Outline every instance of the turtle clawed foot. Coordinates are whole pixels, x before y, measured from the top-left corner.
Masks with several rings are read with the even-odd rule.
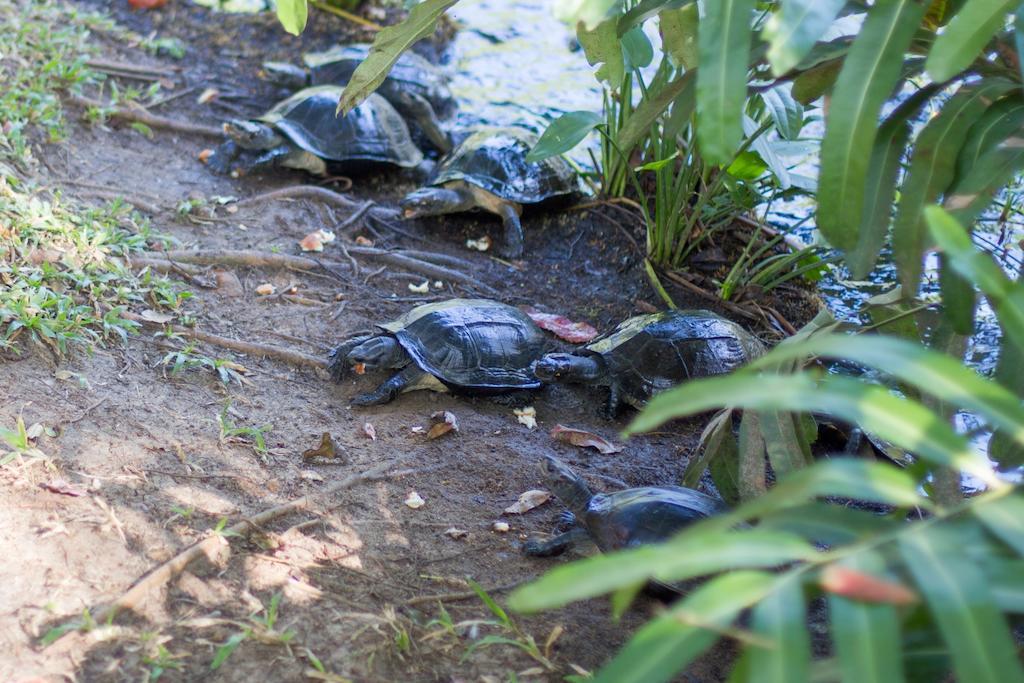
[[[522,554],[526,556],[535,557],[541,557],[545,555],[544,550],[544,543],[538,539],[530,537],[525,541],[522,547]]]
[[[394,394],[378,392],[372,392],[363,394],[357,396],[350,401],[353,406],[364,407],[388,404],[394,398]]]
[[[577,522],[576,515],[572,512],[564,509],[559,515],[559,527],[568,528],[575,526]]]
[[[496,251],[497,255],[503,258],[511,260],[515,259],[519,259],[523,257],[524,250],[522,242],[516,241],[508,241],[501,245]]]
[[[550,557],[560,555],[564,553],[568,546],[558,537],[546,541],[531,537],[524,542],[521,550],[523,555],[531,557]]]
[[[345,354],[340,353],[337,347],[329,354],[327,370],[334,382],[341,382],[347,373],[349,365]]]

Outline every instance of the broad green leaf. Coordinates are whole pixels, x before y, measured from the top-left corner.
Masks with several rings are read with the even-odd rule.
[[[750,151],[744,151],[736,157],[726,169],[728,174],[740,180],[751,181],[758,179],[769,169],[768,165],[757,153]]]
[[[900,683],[904,680],[901,656],[901,644],[898,617],[894,606],[886,604],[870,604],[831,594],[828,598],[832,632],[842,671],[842,680],[860,683]],[[862,551],[842,561],[841,565],[864,573],[879,574],[884,571],[884,563],[878,555],[871,551]]]
[[[1024,497],[1010,495],[995,500],[977,504],[972,507],[974,514],[980,518],[989,529],[993,533],[1024,557]]]
[[[747,74],[751,40],[750,22],[755,0],[722,0],[705,4],[706,14],[701,21],[698,45],[700,67],[697,74],[697,133],[700,150],[707,163],[714,165],[726,165],[736,152],[742,136],[742,117],[747,87]]]
[[[783,190],[789,189],[791,185],[788,169],[785,164],[774,151],[772,144],[765,135],[761,134],[751,141],[750,148],[761,157],[775,176]],[[742,122],[743,131],[748,137],[752,137],[758,132],[759,124],[748,116],[742,115]]]
[[[641,27],[635,27],[622,36],[620,41],[627,70],[642,69],[647,67],[653,59],[654,53],[653,46]]]
[[[939,87],[936,83],[921,88],[902,103],[889,115],[879,129],[869,163],[865,189],[865,204],[856,247],[845,255],[852,279],[864,279],[875,265],[889,228],[893,202],[898,184],[897,179],[906,145],[911,131],[910,121],[916,114],[925,101],[937,92]]]
[[[1024,445],[1024,409],[1018,397],[1001,385],[985,378],[962,364],[958,359],[930,349],[922,345],[893,336],[828,334],[814,336],[801,342],[782,344],[754,363],[752,367],[771,367],[776,363],[815,355],[848,360],[880,370],[945,402],[978,412],[993,424],[1004,427]]]
[[[1010,560],[988,556],[982,566],[985,576],[994,600],[1001,611],[1018,614],[1024,614],[1024,582],[1020,580],[1024,573],[1024,560]]]
[[[1013,32],[1014,44],[1017,55],[1018,69],[1020,70],[1022,79],[1024,79],[1024,3],[1017,8],[1014,17],[1014,28]]]
[[[768,411],[760,411],[759,416],[759,421],[769,461],[777,478],[783,477],[792,472],[803,468],[811,464],[810,455],[801,435],[797,431],[792,414],[784,412]]]
[[[1015,646],[1005,619],[996,608],[984,577],[973,560],[962,552],[961,539],[957,536],[950,537],[936,526],[904,534],[899,541],[901,553],[927,603],[951,652],[957,679],[974,683],[1019,683],[1024,681],[1024,672],[1017,658]]]
[[[575,147],[580,142],[595,128],[603,123],[603,118],[597,113],[586,111],[572,111],[564,114],[550,124],[526,156],[526,162],[537,162],[568,151]]]
[[[801,104],[809,105],[821,97],[833,86],[840,74],[843,64],[843,60],[837,60],[827,61],[802,73],[795,79],[792,90],[793,97]]]
[[[793,575],[780,582],[777,587],[753,608],[751,620],[752,632],[771,641],[771,647],[749,647],[750,665],[757,674],[756,680],[760,683],[800,683],[809,679],[810,644],[806,622],[807,616],[802,584],[799,575]]]
[[[286,31],[294,35],[300,35],[307,24],[308,13],[307,0],[277,0],[276,7],[277,16],[280,22]]]
[[[845,0],[782,0],[780,8],[772,14],[765,24],[761,37],[770,44],[766,55],[775,76],[781,76],[797,65],[811,50],[815,43],[829,27],[845,4]]]
[[[682,486],[696,488],[704,471],[712,460],[718,457],[738,457],[738,447],[733,432],[732,411],[726,410],[720,412],[707,426],[701,436],[699,446],[703,446],[699,457],[691,457],[681,479]]]
[[[555,15],[560,19],[574,25],[581,23],[588,29],[592,29],[608,17],[612,10],[621,4],[623,0],[561,0],[555,3]]]
[[[1019,4],[1019,0],[969,0],[950,21],[943,32],[936,38],[930,50],[926,64],[926,70],[933,81],[941,82],[952,78],[970,65],[997,31],[1003,27],[1008,13],[1012,12]]]
[[[757,528],[782,531],[796,534],[812,542],[830,545],[839,545],[851,543],[864,537],[873,535],[892,528],[894,523],[874,513],[841,505],[814,502],[775,511],[761,518]]]
[[[954,177],[956,157],[964,143],[970,126],[983,114],[989,103],[1013,87],[1007,80],[993,79],[976,85],[964,86],[944,104],[937,116],[930,121],[916,138],[910,164],[900,190],[901,196],[893,228],[893,254],[905,292],[914,294],[919,286],[923,251],[926,245],[926,230],[922,214],[924,206],[934,201],[948,188]]]
[[[617,30],[619,36],[623,36],[631,29],[641,24],[655,15],[667,10],[679,9],[693,0],[641,0],[621,15],[618,21]]]
[[[669,9],[662,11],[659,15],[659,23],[664,49],[676,63],[689,71],[697,67],[699,63],[698,42],[698,28],[699,20],[697,2],[692,2],[678,9]]]
[[[627,429],[627,434],[651,430],[670,419],[700,413],[712,408],[729,407],[757,410],[819,411],[858,424],[867,431],[937,465],[960,468],[994,487],[1004,486],[995,476],[987,462],[971,449],[965,437],[957,433],[937,415],[916,401],[898,397],[884,388],[844,377],[826,377],[819,380],[807,373],[788,375],[756,374],[752,372],[740,372],[726,376],[693,380],[656,396]]]
[[[973,284],[966,279],[950,266],[948,257],[943,254],[939,254],[939,279],[943,313],[957,335],[968,336],[973,334],[975,322],[975,311],[977,300]]]
[[[1020,97],[1004,97],[990,106],[968,131],[967,138],[957,158],[956,180],[953,186],[953,192],[956,192],[957,187],[980,162],[982,156],[998,146],[1003,141],[1020,133],[1024,127],[1024,100]]]
[[[855,248],[865,204],[865,188],[872,149],[877,135],[877,120],[881,107],[900,78],[903,59],[925,10],[924,6],[912,0],[879,0],[871,8],[861,30],[844,62],[828,111],[826,133],[822,145],[819,190],[818,226],[827,240],[838,249],[847,250]]]
[[[594,597],[653,578],[665,581],[677,581],[727,570],[756,567],[772,567],[798,560],[809,559],[816,554],[814,548],[797,536],[776,532],[767,533],[756,530],[700,529],[693,527],[690,532],[668,542],[592,557],[553,569],[536,581],[515,591],[509,597],[508,606],[515,611],[530,612],[562,606],[573,601]]]
[[[694,98],[693,73],[687,73],[671,81],[655,92],[650,91],[640,102],[617,134],[616,143],[619,150],[628,155],[651,131],[651,127],[673,102],[686,107],[688,102],[690,111],[692,111]]]
[[[430,35],[434,32],[438,18],[459,0],[424,0],[411,8],[407,17],[400,23],[386,28],[378,32],[367,57],[354,71],[342,94],[338,107],[339,113],[343,114],[348,112],[374,92],[384,80],[399,57],[416,42]]]
[[[605,81],[612,90],[616,90],[621,86],[626,72],[621,44],[616,33],[616,22],[611,19],[598,24],[595,28],[588,30],[581,23],[577,28],[577,38],[583,50],[588,62],[592,66],[601,64],[600,68],[596,71],[595,76],[599,81]]]
[[[827,42],[816,43],[805,58],[797,65],[797,72],[803,72],[811,70],[828,62],[842,62],[853,44],[854,36],[843,36]]]
[[[763,495],[767,487],[765,479],[766,473],[765,457],[766,453],[764,440],[760,426],[760,415],[755,411],[745,411],[742,416],[739,432],[738,481],[740,498],[745,501]]]
[[[980,157],[977,162],[947,195],[943,204],[952,214],[954,218],[964,224],[972,224],[976,218],[991,202],[992,197],[1012,180],[1024,165],[1024,131],[1019,131],[1005,139]]]
[[[788,140],[795,140],[799,138],[804,121],[803,117],[804,107],[794,99],[791,93],[791,84],[780,84],[761,93],[762,98],[768,110],[781,137]]]
[[[778,578],[764,572],[732,572],[712,580],[637,631],[611,662],[599,671],[594,678],[595,683],[656,683],[669,680],[698,655],[719,639],[717,630],[728,626],[742,610],[762,599],[771,592]]]
[[[940,207],[932,206],[924,211],[933,238],[941,249],[950,257],[952,266],[981,289],[994,309],[1005,334],[1019,346],[1024,347],[1024,284],[1012,282],[990,257],[976,249],[965,231],[950,214]]]

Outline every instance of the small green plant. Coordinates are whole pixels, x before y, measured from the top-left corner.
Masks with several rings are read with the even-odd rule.
[[[233,634],[222,644],[218,648],[210,665],[211,670],[218,670],[242,643],[251,639],[265,644],[280,645],[290,649],[289,645],[295,635],[292,631],[278,632],[275,628],[278,618],[278,612],[282,598],[281,593],[275,593],[271,598],[269,605],[264,608],[265,616],[259,616],[259,612],[252,614],[248,617],[248,623],[230,622],[243,629]]]
[[[496,646],[507,646],[516,648],[527,654],[550,672],[556,669],[544,652],[540,649],[532,635],[525,632],[511,619],[506,611],[473,579],[467,578],[467,582],[472,589],[496,619],[484,623],[498,628],[503,633],[485,636],[468,647],[460,661],[464,661],[472,655],[476,650]]]
[[[224,442],[241,439],[250,444],[256,454],[262,458],[266,457],[267,451],[265,435],[272,431],[272,424],[255,427],[237,427],[227,415],[230,408],[230,402],[225,402],[224,407],[217,416],[217,420],[220,430],[220,442]]]
[[[143,665],[149,668],[145,671],[148,675],[147,680],[152,683],[158,680],[169,670],[180,671],[184,668],[181,661],[186,655],[172,653],[165,645],[171,640],[170,636],[162,636],[158,633],[146,632],[141,635],[140,639],[145,652],[142,658]]]
[[[223,384],[229,384],[234,381],[241,385],[249,382],[242,373],[246,372],[245,367],[228,359],[209,357],[196,352],[196,346],[195,342],[189,342],[180,349],[168,352],[161,360],[161,365],[169,367],[172,375],[192,369],[201,368],[206,368],[214,372]],[[165,332],[159,334],[166,336]]]
[[[16,460],[20,460],[27,457],[32,459],[45,460],[47,456],[33,444],[33,438],[28,432],[22,415],[19,413],[14,430],[0,428],[0,437],[13,451],[6,453],[0,452],[0,467]]]

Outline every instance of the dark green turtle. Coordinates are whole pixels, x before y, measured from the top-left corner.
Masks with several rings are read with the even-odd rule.
[[[570,530],[543,541],[531,538],[523,545],[523,553],[532,556],[552,556],[561,554],[583,537],[589,537],[602,552],[606,552],[666,541],[687,526],[702,519],[726,511],[726,506],[722,501],[692,489],[671,486],[633,488],[606,494],[593,492],[582,478],[563,463],[549,455],[541,464],[546,484],[555,496],[567,507],[570,514],[563,517],[574,525]]]
[[[455,101],[448,87],[448,78],[437,66],[415,53],[407,51],[401,55],[376,92],[386,99],[411,123],[417,125],[427,139],[443,153],[451,149],[451,143],[438,118],[449,117],[455,108]],[[283,87],[297,90],[308,86],[329,85],[343,86],[348,83],[355,69],[369,54],[371,46],[364,43],[335,47],[325,51],[309,53],[303,56],[304,67],[278,62],[264,62],[263,69],[269,80]]]
[[[519,309],[494,301],[479,299],[454,299],[418,306],[394,321],[377,325],[383,333],[353,337],[332,350],[329,369],[336,380],[340,380],[350,366],[361,364],[365,370],[392,368],[401,370],[372,392],[355,397],[352,404],[362,406],[385,404],[402,392],[424,389],[470,393],[502,393],[539,388],[540,384],[529,368],[543,353],[546,340],[540,329]]]
[[[606,415],[613,418],[623,401],[640,409],[657,393],[691,379],[730,372],[763,353],[763,344],[738,325],[707,311],[671,311],[633,317],[623,322],[610,334],[598,339],[572,354],[554,353],[544,356],[533,368],[537,378],[545,382],[568,382],[610,387]]]
[[[470,135],[441,160],[427,186],[410,193],[400,203],[406,218],[447,214],[479,208],[495,213],[503,219],[505,234],[497,253],[508,258],[520,258],[523,250],[523,235],[519,217],[524,204],[537,204],[556,197],[571,195],[578,190],[578,178],[562,157],[552,157],[540,162],[527,162],[525,156],[537,141],[536,135],[520,127],[482,129]]]
[[[390,104],[380,96],[372,95],[344,117],[336,117],[336,107],[342,88],[335,86],[319,86],[302,90],[271,108],[265,115],[253,120],[233,120],[223,125],[229,139],[210,156],[206,163],[216,172],[240,175],[277,166],[304,170],[317,175],[325,175],[333,168],[345,169],[355,164],[389,164],[409,168],[419,165],[423,159],[422,152],[412,143],[406,123]]]

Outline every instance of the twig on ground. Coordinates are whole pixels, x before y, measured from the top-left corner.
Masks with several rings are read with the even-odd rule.
[[[129,256],[126,260],[130,266],[135,268],[142,267],[148,267],[155,271],[165,273],[174,273],[183,274],[187,276],[194,276],[202,273],[203,269],[196,265],[180,263],[175,263],[166,259]]]
[[[138,74],[162,77],[174,78],[179,75],[176,71],[152,66],[145,66],[129,63],[98,59],[90,59],[85,62],[86,66],[99,71],[117,71]]]
[[[75,194],[81,197],[92,197],[109,200],[122,200],[132,205],[137,209],[149,214],[154,215],[161,213],[164,209],[144,199],[114,190],[90,189],[77,190]]]
[[[405,601],[404,605],[411,606],[426,603],[439,602],[448,602],[466,600],[480,597],[476,591],[467,591],[465,592],[456,592],[422,596],[415,597]],[[512,584],[484,589],[486,593],[491,595],[508,591],[517,587],[524,582],[518,582]]]
[[[347,234],[347,231],[354,226],[365,216],[368,211],[376,205],[376,201],[368,200],[339,225],[334,229],[338,233]]]
[[[724,308],[732,312],[752,320],[759,320],[760,317],[743,307],[723,299],[712,293],[706,291],[697,285],[670,270],[665,270],[664,275],[674,282],[703,298],[716,303],[720,305]]]
[[[149,572],[117,599],[93,612],[93,619],[98,623],[104,623],[117,612],[135,608],[153,592],[161,589],[171,580],[178,575],[194,560],[204,554],[212,554],[218,545],[233,535],[241,535],[250,529],[257,528],[279,518],[313,507],[317,498],[332,495],[362,483],[390,478],[387,471],[405,460],[400,459],[380,464],[361,473],[351,475],[319,492],[307,495],[268,509],[239,521],[231,526],[188,547],[177,555]]]
[[[153,114],[139,106],[130,107],[114,106],[83,96],[75,94],[68,94],[70,101],[84,108],[98,108],[107,110],[111,117],[141,123],[153,128],[168,130],[189,134],[209,137],[222,138],[224,134],[221,128],[177,120]]]
[[[185,327],[170,324],[170,329],[177,334],[200,341],[254,356],[268,357],[302,367],[327,368],[327,360],[300,352],[249,342],[235,340]],[[121,313],[124,318],[143,324],[154,325],[161,327],[169,327],[165,324],[155,323],[132,313]]]

